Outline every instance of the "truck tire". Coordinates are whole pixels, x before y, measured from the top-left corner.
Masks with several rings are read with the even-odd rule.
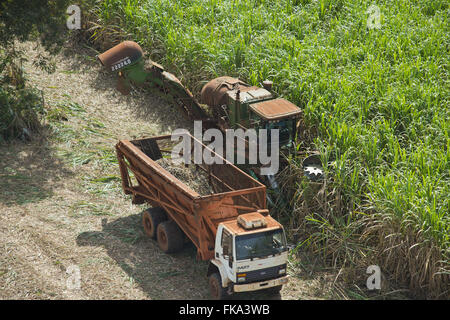
[[[212,273],[209,277],[209,286],[211,297],[216,300],[223,300],[228,298],[227,288],[223,288],[220,274],[215,272],[216,273]]]
[[[166,253],[173,253],[178,251],[182,249],[184,242],[183,233],[174,220],[169,221],[165,221],[160,223],[157,228],[157,241],[160,249]]]
[[[145,234],[151,238],[155,239],[157,235],[157,228],[159,224],[167,220],[167,215],[163,209],[159,207],[154,207],[156,208],[150,208],[144,211],[142,217],[142,221],[145,233]]]

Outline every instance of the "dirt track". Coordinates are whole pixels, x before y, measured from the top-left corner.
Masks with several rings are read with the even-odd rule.
[[[0,299],[208,299],[206,272],[208,262],[196,261],[195,247],[187,245],[180,254],[166,255],[160,251],[155,242],[146,238],[142,232],[140,212],[146,207],[132,205],[130,199],[122,193],[113,147],[117,140],[170,133],[174,128],[190,128],[191,124],[184,120],[176,108],[148,94],[137,93],[124,97],[114,90],[116,80],[95,61],[95,50],[70,45],[56,59],[57,72],[49,75],[26,62],[25,68],[31,83],[43,90],[46,104],[57,116],[58,120],[47,124],[53,128],[41,137],[35,137],[31,143],[16,142],[0,148]],[[302,270],[296,269],[291,264],[289,271],[292,276],[291,282],[281,291],[281,299],[311,299],[331,297],[326,284],[317,277],[306,277]],[[70,285],[77,273],[68,273],[73,267],[80,270],[80,287]],[[272,298],[259,293],[235,297],[249,299]],[[26,45],[30,59],[37,54],[31,42]]]

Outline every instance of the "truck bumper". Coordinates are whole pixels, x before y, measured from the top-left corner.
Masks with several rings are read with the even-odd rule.
[[[263,281],[246,284],[234,284],[233,287],[233,291],[236,292],[240,292],[253,291],[265,289],[285,284],[289,281],[288,280],[289,276],[287,274],[286,276],[270,280]]]

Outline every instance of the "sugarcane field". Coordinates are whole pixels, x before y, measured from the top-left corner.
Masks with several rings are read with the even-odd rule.
[[[268,319],[277,318],[289,307],[303,309],[302,300],[409,300],[450,300],[450,170],[449,1],[440,0],[405,1],[325,0],[27,0],[0,1],[0,300],[127,300],[166,301],[146,306],[177,319],[254,316]]]

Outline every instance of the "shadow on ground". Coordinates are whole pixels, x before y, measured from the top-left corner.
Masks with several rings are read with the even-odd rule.
[[[63,183],[64,179],[72,175],[71,171],[64,167],[63,162],[54,155],[54,151],[49,147],[49,143],[44,136],[38,136],[36,141],[28,143],[18,140],[11,141],[4,144],[0,144],[0,202],[6,206],[27,204],[36,202],[52,196],[54,190]]]
[[[77,244],[81,246],[88,246],[103,247],[107,250],[107,254],[138,284],[150,299],[209,299],[208,282],[206,277],[208,261],[196,261],[196,247],[191,243],[186,243],[182,251],[171,255],[165,254],[159,249],[155,241],[146,237],[141,229],[141,214],[136,214],[109,222],[105,219],[102,220],[102,231],[90,231],[81,233],[77,238]],[[281,299],[280,295],[270,295],[265,292],[238,293],[229,298],[233,300]]]

